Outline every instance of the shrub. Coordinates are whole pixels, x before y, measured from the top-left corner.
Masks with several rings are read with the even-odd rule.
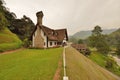
[[[23,46],[26,48],[30,47],[31,43],[31,41],[26,38],[26,39],[23,40]]]
[[[108,68],[112,68],[114,64],[117,64],[114,59],[113,57],[108,57],[106,61],[106,66],[104,67]]]
[[[90,55],[91,52],[88,48],[85,50],[78,51],[81,53],[86,56],[89,55]]]

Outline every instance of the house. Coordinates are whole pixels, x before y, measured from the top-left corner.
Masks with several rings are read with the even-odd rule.
[[[59,29],[55,30],[47,27],[42,24],[42,20],[43,16],[44,16],[42,11],[36,13],[37,19],[37,23],[35,28],[32,34],[32,39],[31,37],[32,41],[32,47],[42,48],[46,48],[53,47],[62,46],[63,42],[65,44],[68,40],[67,29]]]
[[[90,55],[91,51],[89,49],[86,44],[72,44],[71,46],[78,50],[79,52],[85,55]]]
[[[73,47],[79,51],[82,52],[82,51],[86,51],[87,49],[87,45],[83,44],[72,44],[72,48]]]

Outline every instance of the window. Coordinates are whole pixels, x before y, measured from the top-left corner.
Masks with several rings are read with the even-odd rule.
[[[56,45],[56,42],[53,43]]]
[[[44,41],[44,45],[45,47],[45,43]]]
[[[50,42],[50,46],[52,46],[52,42]]]

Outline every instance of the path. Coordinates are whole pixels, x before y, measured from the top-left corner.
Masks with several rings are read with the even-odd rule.
[[[11,50],[0,53],[1,54],[6,54],[15,52],[20,51],[26,48],[18,48],[20,49]]]
[[[66,63],[67,63],[66,65],[67,69],[66,67],[67,71],[67,76],[69,76],[69,80],[120,80],[120,78],[107,70],[101,67],[89,59],[78,52],[78,51],[71,47],[67,47],[69,48],[66,48]]]

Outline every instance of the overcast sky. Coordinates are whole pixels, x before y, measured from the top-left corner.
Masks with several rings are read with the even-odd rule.
[[[42,10],[44,14],[43,23],[43,25],[47,26],[54,29],[63,28],[67,28],[69,33],[69,35],[71,35],[79,31],[84,30],[91,30],[93,29],[95,25],[99,25],[104,29],[119,28],[120,26],[120,0],[5,0],[6,4],[7,7],[10,8],[10,11],[15,13],[16,14],[18,18],[20,18],[24,15],[25,15],[31,18],[36,25],[36,12]]]

